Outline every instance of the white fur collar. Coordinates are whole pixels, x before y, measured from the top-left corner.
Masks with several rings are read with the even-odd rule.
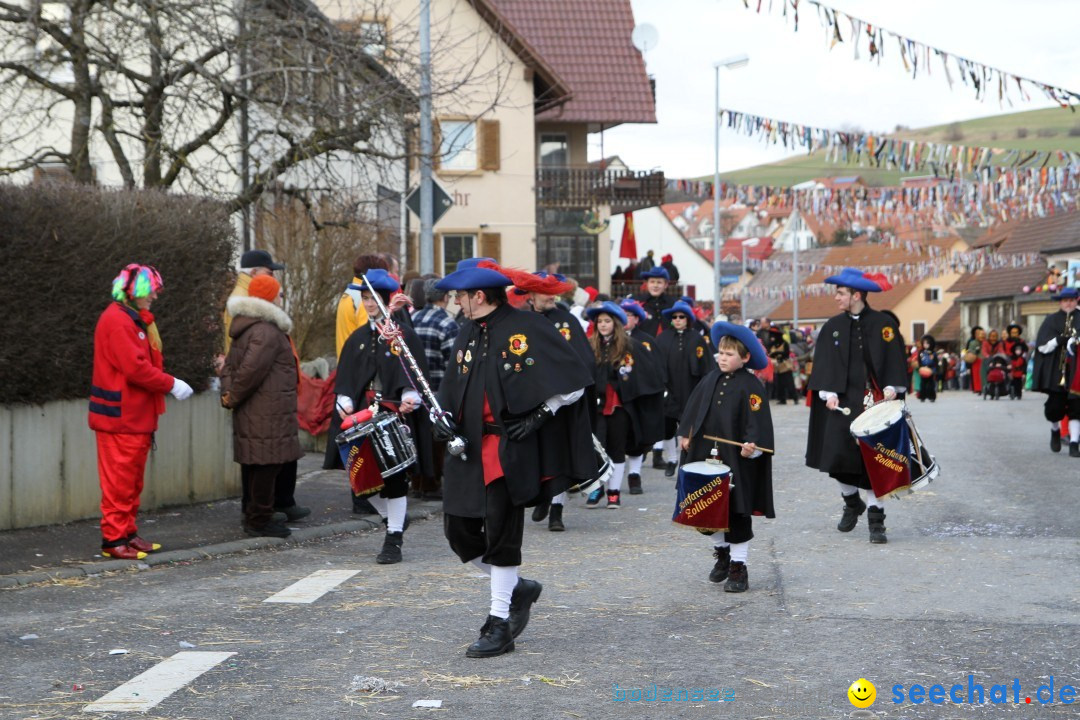
[[[262,299],[249,296],[231,296],[227,303],[227,310],[231,317],[242,316],[250,317],[273,323],[287,334],[291,332],[293,325],[291,318],[278,306]]]

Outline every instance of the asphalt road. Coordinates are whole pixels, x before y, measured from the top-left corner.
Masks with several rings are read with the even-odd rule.
[[[757,520],[749,560],[750,592],[730,595],[706,580],[712,561],[709,540],[670,523],[675,483],[647,470],[645,495],[625,498],[622,510],[589,510],[576,498],[561,535],[529,523],[522,573],[546,586],[515,652],[493,660],[464,658],[487,612],[487,578],[456,561],[446,546],[438,519],[416,522],[405,536],[404,564],[376,566],[380,534],[356,534],[198,561],[0,590],[0,718],[119,717],[128,713],[85,713],[83,707],[180,651],[235,653],[163,700],[142,717],[183,718],[618,718],[627,717],[840,718],[852,716],[902,718],[1077,717],[1079,707],[1060,702],[1062,685],[1080,686],[1080,581],[1077,573],[1080,460],[1049,453],[1040,396],[987,403],[967,394],[947,393],[935,403],[912,406],[919,429],[943,470],[928,490],[887,504],[888,545],[869,545],[865,517],[849,535],[834,530],[842,504],[831,480],[803,467],[807,408],[772,406],[777,431],[776,520]],[[262,601],[317,570],[352,569],[358,573],[311,604],[270,604]],[[914,704],[906,698],[911,685],[963,685],[956,695],[967,701],[969,677],[985,688],[985,704]],[[634,689],[713,689],[728,701],[632,701]],[[846,688],[861,677],[877,685],[877,701],[864,712],[851,706]],[[1053,676],[1055,704],[1041,705],[1035,691]],[[990,702],[994,684],[1007,685],[1007,704]],[[417,700],[442,700],[442,709],[412,708]],[[895,685],[903,686],[904,703],[893,703]],[[394,686],[378,693],[364,689],[384,682]],[[1020,681],[1019,704],[1012,703],[1014,680]]]

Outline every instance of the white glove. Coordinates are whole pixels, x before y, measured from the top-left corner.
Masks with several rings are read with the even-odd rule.
[[[174,379],[174,384],[170,392],[175,398],[182,401],[188,399],[193,394],[193,390],[191,386],[178,377]]]
[[[351,398],[345,395],[338,395],[336,401],[337,408],[342,416],[350,414],[354,412],[354,406]]]
[[[1047,343],[1037,349],[1044,354],[1050,354],[1056,349],[1058,345],[1058,341],[1057,337],[1052,337]]]
[[[1067,342],[1067,352],[1069,356],[1075,355],[1075,350],[1077,343],[1077,339],[1071,336]]]

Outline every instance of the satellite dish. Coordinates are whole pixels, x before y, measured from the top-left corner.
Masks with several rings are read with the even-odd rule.
[[[658,45],[659,35],[658,31],[655,26],[647,23],[643,23],[636,26],[632,32],[631,38],[633,46],[641,52],[645,53]]]

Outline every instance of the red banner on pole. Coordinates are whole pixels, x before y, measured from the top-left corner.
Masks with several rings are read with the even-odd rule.
[[[621,238],[620,251],[620,258],[627,258],[633,260],[638,259],[632,212],[628,212],[624,214],[624,224]]]

